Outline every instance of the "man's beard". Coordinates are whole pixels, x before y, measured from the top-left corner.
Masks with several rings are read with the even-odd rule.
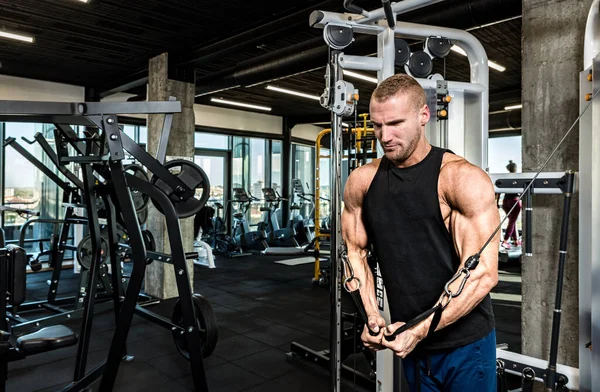
[[[412,140],[410,140],[406,148],[401,148],[390,152],[386,152],[385,155],[393,164],[399,165],[405,162],[413,153],[415,151],[420,139],[420,127],[419,131]]]

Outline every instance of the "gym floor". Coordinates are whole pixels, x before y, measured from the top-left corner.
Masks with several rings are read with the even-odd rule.
[[[214,353],[204,361],[210,391],[329,391],[329,372],[298,358],[292,362],[286,361],[286,354],[290,349],[290,343],[294,341],[316,350],[328,349],[329,331],[329,290],[311,285],[313,263],[289,266],[272,262],[301,256],[255,256],[233,259],[220,257],[216,259],[216,270],[195,266],[194,290],[209,299],[218,319],[219,329],[219,340]],[[170,331],[135,316],[129,335],[127,351],[136,358],[131,362],[121,364],[114,391],[193,391],[190,365],[177,351]],[[73,376],[77,346],[32,356],[24,360],[9,364],[8,391],[55,391],[69,383]],[[520,303],[494,299],[498,343],[507,343],[511,351],[520,352]],[[95,315],[87,366],[88,370],[106,358],[114,327],[114,314],[109,311]],[[28,275],[28,301],[45,298],[50,272]],[[501,294],[520,295],[520,283],[515,279],[502,279],[494,291]],[[64,270],[61,282],[61,292],[73,293],[78,284],[78,276]],[[175,300],[167,300],[149,309],[169,317]],[[517,276],[520,269],[518,262],[499,266],[504,272],[500,275]],[[367,366],[361,354],[347,358],[346,363],[363,369]],[[361,392],[366,390],[349,381],[344,383],[343,390]],[[78,324],[73,322],[69,326],[78,332]]]

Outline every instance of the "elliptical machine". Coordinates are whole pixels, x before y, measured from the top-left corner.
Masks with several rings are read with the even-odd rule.
[[[294,197],[300,199],[303,205],[309,204],[310,208],[306,215],[302,215],[300,211],[303,207],[298,203],[294,203],[290,206],[291,214],[288,224],[289,227],[293,227],[296,232],[296,238],[299,243],[303,245],[309,244],[308,249],[313,247],[315,239],[315,224],[312,215],[315,209],[314,194],[305,193],[304,188],[300,179],[292,179],[292,185],[294,193]]]
[[[250,250],[248,249],[263,251],[268,248],[268,244],[266,240],[267,236],[264,230],[260,230],[251,231],[248,223],[245,217],[248,210],[253,202],[261,200],[253,196],[251,196],[242,188],[233,188],[233,200],[229,201],[229,203],[237,203],[238,207],[236,209],[237,212],[233,213],[232,237],[236,245],[238,245],[245,251]]]
[[[296,233],[295,229],[291,226],[285,227],[281,227],[277,214],[277,210],[280,209],[280,204],[284,199],[272,188],[266,187],[262,189],[263,197],[267,204],[265,207],[261,207],[260,210],[264,212],[262,226],[267,234],[267,242],[269,246],[282,247],[297,247],[299,245],[295,237]]]
[[[202,240],[210,245],[215,255],[223,255],[232,258],[252,255],[251,253],[243,252],[242,248],[234,240],[227,232],[225,221],[222,217],[228,215],[230,204],[228,204],[224,215],[223,216],[224,205],[218,202],[214,202],[213,205],[212,210],[217,209],[211,217],[209,230],[203,233]]]

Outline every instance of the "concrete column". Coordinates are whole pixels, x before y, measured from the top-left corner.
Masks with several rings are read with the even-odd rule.
[[[168,144],[166,161],[178,158],[193,160],[194,152],[194,139],[195,121],[193,108],[194,100],[194,84],[168,79],[168,55],[164,53],[150,60],[149,65],[148,101],[166,101],[169,96],[173,96],[181,102],[182,112],[174,115]],[[161,299],[172,298],[178,296],[174,270],[172,265],[155,262],[147,267],[145,282],[145,289],[146,293]],[[170,253],[170,245],[164,216],[150,202],[147,226],[156,239],[157,249],[165,253]],[[156,156],[163,124],[164,115],[148,115],[148,138],[147,149],[151,155]],[[184,249],[187,253],[193,251],[193,217],[180,220],[180,224]],[[193,261],[189,259],[187,263],[190,280],[193,285]]]
[[[522,124],[523,172],[534,172],[538,170],[578,116],[579,104],[578,90],[579,76],[582,67],[584,27],[591,0],[565,2],[524,0],[523,4],[522,49]],[[550,196],[534,195],[533,210],[533,257],[524,257],[522,267],[522,350],[524,354],[548,360],[559,254],[558,247],[563,206],[563,196],[556,195]],[[579,210],[576,196],[572,202],[571,218],[569,226],[568,257],[565,273],[558,363],[578,367],[578,216]],[[552,159],[544,171],[578,170],[578,133],[576,128]]]

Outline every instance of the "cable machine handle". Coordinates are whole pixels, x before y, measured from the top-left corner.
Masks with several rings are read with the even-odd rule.
[[[389,0],[382,0],[382,3],[386,18],[388,25],[390,29],[394,29],[395,27],[396,21],[396,17],[392,9],[392,8],[391,4]]]
[[[343,6],[347,11],[358,14],[363,14],[364,10],[364,9],[360,7],[353,4],[352,4],[354,0],[344,0]]]
[[[532,231],[533,227],[532,216],[532,188],[529,188],[524,196],[525,202],[525,225],[524,229],[525,233],[525,245],[524,243],[525,256],[532,256]]]

